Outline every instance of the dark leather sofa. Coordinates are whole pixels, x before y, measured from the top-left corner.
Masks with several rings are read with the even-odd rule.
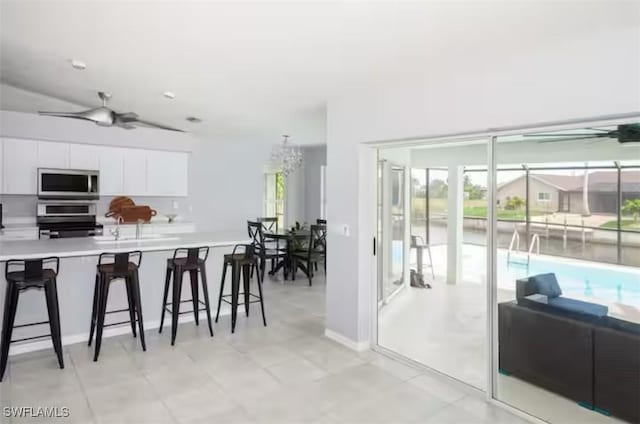
[[[607,316],[608,309],[604,306],[562,297],[559,286],[549,289],[548,281],[556,280],[552,273],[518,280],[516,284],[516,301],[506,302],[498,304],[499,336],[499,368],[501,373],[514,376],[576,401],[583,406],[604,414],[616,416],[633,423],[640,423],[640,325]]]

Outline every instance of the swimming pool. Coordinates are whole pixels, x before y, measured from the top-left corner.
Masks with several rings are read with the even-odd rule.
[[[615,302],[640,307],[640,269],[631,267],[601,264],[585,261],[538,255],[533,255],[527,268],[525,255],[518,255],[517,258],[512,257],[512,262],[507,266],[507,251],[499,251],[497,259],[498,265],[498,281],[511,281],[514,285],[516,279],[535,274],[551,272],[555,273],[563,292],[565,296],[572,297],[600,299],[609,302]]]

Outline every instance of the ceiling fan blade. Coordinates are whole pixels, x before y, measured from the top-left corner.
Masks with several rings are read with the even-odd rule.
[[[186,132],[186,131],[179,129],[160,124],[154,123],[149,121],[141,120],[137,119],[135,122],[144,126],[154,128],[178,132]]]
[[[136,126],[126,122],[117,122],[112,126],[117,126],[117,127],[129,130],[136,129]]]
[[[595,137],[591,135],[586,136],[582,136],[578,135],[579,136],[569,138],[565,138],[567,137],[553,139],[549,138],[540,140],[537,140],[538,143],[543,143],[564,142],[580,140],[592,140],[592,142],[596,142],[597,141],[592,139],[597,138],[604,138],[602,137]],[[605,140],[596,140],[599,142]],[[534,141],[536,140],[532,140],[530,141]]]
[[[128,123],[129,122],[134,122],[138,120],[138,116],[136,113],[132,112],[128,112],[126,113],[115,113],[114,118],[116,122]]]
[[[523,137],[557,137],[555,138],[562,137],[580,137],[584,138],[589,137],[609,137],[609,130],[605,133],[590,133],[582,134],[578,133],[570,134],[524,134]]]
[[[39,115],[46,116],[61,117],[79,119],[88,120],[92,120],[83,115],[83,112],[76,113],[72,112],[56,112],[42,111],[38,111]]]

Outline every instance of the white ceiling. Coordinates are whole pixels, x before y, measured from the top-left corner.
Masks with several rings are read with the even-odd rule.
[[[447,69],[448,64],[464,62],[471,67],[488,60],[501,60],[550,43],[562,42],[558,35],[592,33],[605,28],[608,19],[572,19],[579,15],[594,17],[614,13],[611,1],[593,2],[524,2],[472,1],[427,2],[391,1],[366,2],[272,1],[70,1],[0,0],[0,82],[81,105],[92,106],[99,104],[95,91],[102,90],[113,94],[111,106],[118,111],[134,111],[143,117],[211,137],[291,134],[296,142],[310,144],[325,143],[325,116],[327,100],[354,87],[434,75],[433,69]],[[0,93],[2,109],[32,112],[61,105],[49,99],[10,89]],[[85,71],[73,70],[67,60],[74,57],[88,63]],[[183,119],[192,114],[205,120],[196,126]],[[161,96],[166,89],[177,94],[174,101]]]

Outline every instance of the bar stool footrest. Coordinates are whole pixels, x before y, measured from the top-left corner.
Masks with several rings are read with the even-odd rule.
[[[104,324],[103,327],[109,327],[116,326],[120,325],[129,324],[131,323],[130,319],[129,321],[115,322],[117,323]],[[137,319],[135,319],[134,322],[139,322],[139,320]]]
[[[24,324],[18,325],[14,325],[13,328],[21,328],[39,325],[49,324],[51,322],[47,321],[43,321],[41,322],[37,322]]]
[[[249,296],[252,297],[258,300],[252,300],[248,302],[249,304],[254,303],[260,303],[260,296],[249,292]],[[226,300],[228,299],[225,298],[233,296],[230,294],[226,294],[228,295],[223,295],[221,300],[226,303],[232,305],[232,301]],[[239,293],[238,296],[239,299],[244,296],[245,293]],[[239,302],[238,305],[243,305],[246,303],[244,302]]]
[[[49,338],[53,336],[51,334],[47,334],[45,335],[36,336],[24,338],[11,340],[9,343],[14,343],[31,340],[46,338]]]

